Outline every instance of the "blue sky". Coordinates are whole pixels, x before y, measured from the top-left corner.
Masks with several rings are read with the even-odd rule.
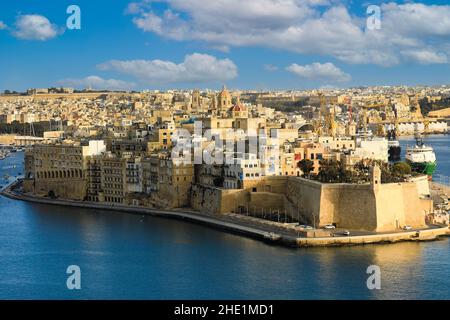
[[[255,89],[295,89],[376,85],[425,85],[450,84],[450,8],[445,1],[399,1],[395,2],[335,0],[284,0],[222,1],[190,0],[132,1],[120,0],[24,1],[18,0],[0,2],[0,89],[22,90],[33,87],[67,86],[118,89],[219,88],[223,83],[232,88]],[[377,30],[366,30],[366,10],[369,5],[379,5],[381,10],[381,28]],[[81,10],[81,30],[66,29],[67,6],[77,4]]]

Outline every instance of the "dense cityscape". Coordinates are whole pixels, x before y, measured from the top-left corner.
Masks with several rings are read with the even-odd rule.
[[[265,230],[265,237],[276,241],[283,235],[299,238],[331,237],[330,243],[335,244],[335,237],[417,229],[434,229],[436,225],[448,225],[448,215],[442,208],[442,197],[429,183],[436,168],[436,158],[432,149],[423,144],[423,135],[448,133],[450,87],[382,87],[329,90],[263,92],[231,90],[224,87],[219,91],[207,90],[124,92],[97,92],[90,89],[76,92],[70,88],[32,89],[22,94],[5,93],[1,98],[0,116],[3,133],[0,138],[5,151],[9,146],[26,147],[25,156],[24,180],[18,185],[25,194],[52,200],[67,200],[142,208],[172,210],[188,209],[199,214]],[[400,146],[396,138],[404,135],[416,135],[417,145],[408,149],[406,159],[400,159]],[[398,206],[386,205],[394,198],[398,199]],[[298,239],[297,244],[311,244]]]

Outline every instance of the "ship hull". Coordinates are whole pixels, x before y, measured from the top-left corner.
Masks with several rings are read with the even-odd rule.
[[[428,176],[432,176],[436,170],[437,164],[434,162],[428,162],[420,163],[412,162],[407,160],[407,161],[410,165],[413,171],[424,174],[427,174]]]

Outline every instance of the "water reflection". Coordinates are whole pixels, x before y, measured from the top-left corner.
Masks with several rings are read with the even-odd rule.
[[[450,281],[446,274],[450,264],[450,244],[448,240],[429,243],[402,243],[391,245],[370,245],[353,247],[294,249],[272,246],[250,239],[186,222],[113,212],[32,204],[7,199],[0,197],[0,298],[81,299],[91,298],[106,299],[347,299],[450,299]],[[65,288],[66,275],[65,270],[69,264],[78,264],[82,271],[82,291],[70,292]],[[366,284],[368,276],[366,270],[369,265],[377,265],[381,268],[382,290],[368,291]]]

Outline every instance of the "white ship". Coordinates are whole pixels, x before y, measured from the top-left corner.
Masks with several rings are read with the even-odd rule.
[[[416,145],[412,147],[408,147],[406,151],[406,160],[411,166],[414,171],[432,176],[436,169],[436,156],[432,147],[424,144],[422,139],[416,137]]]

